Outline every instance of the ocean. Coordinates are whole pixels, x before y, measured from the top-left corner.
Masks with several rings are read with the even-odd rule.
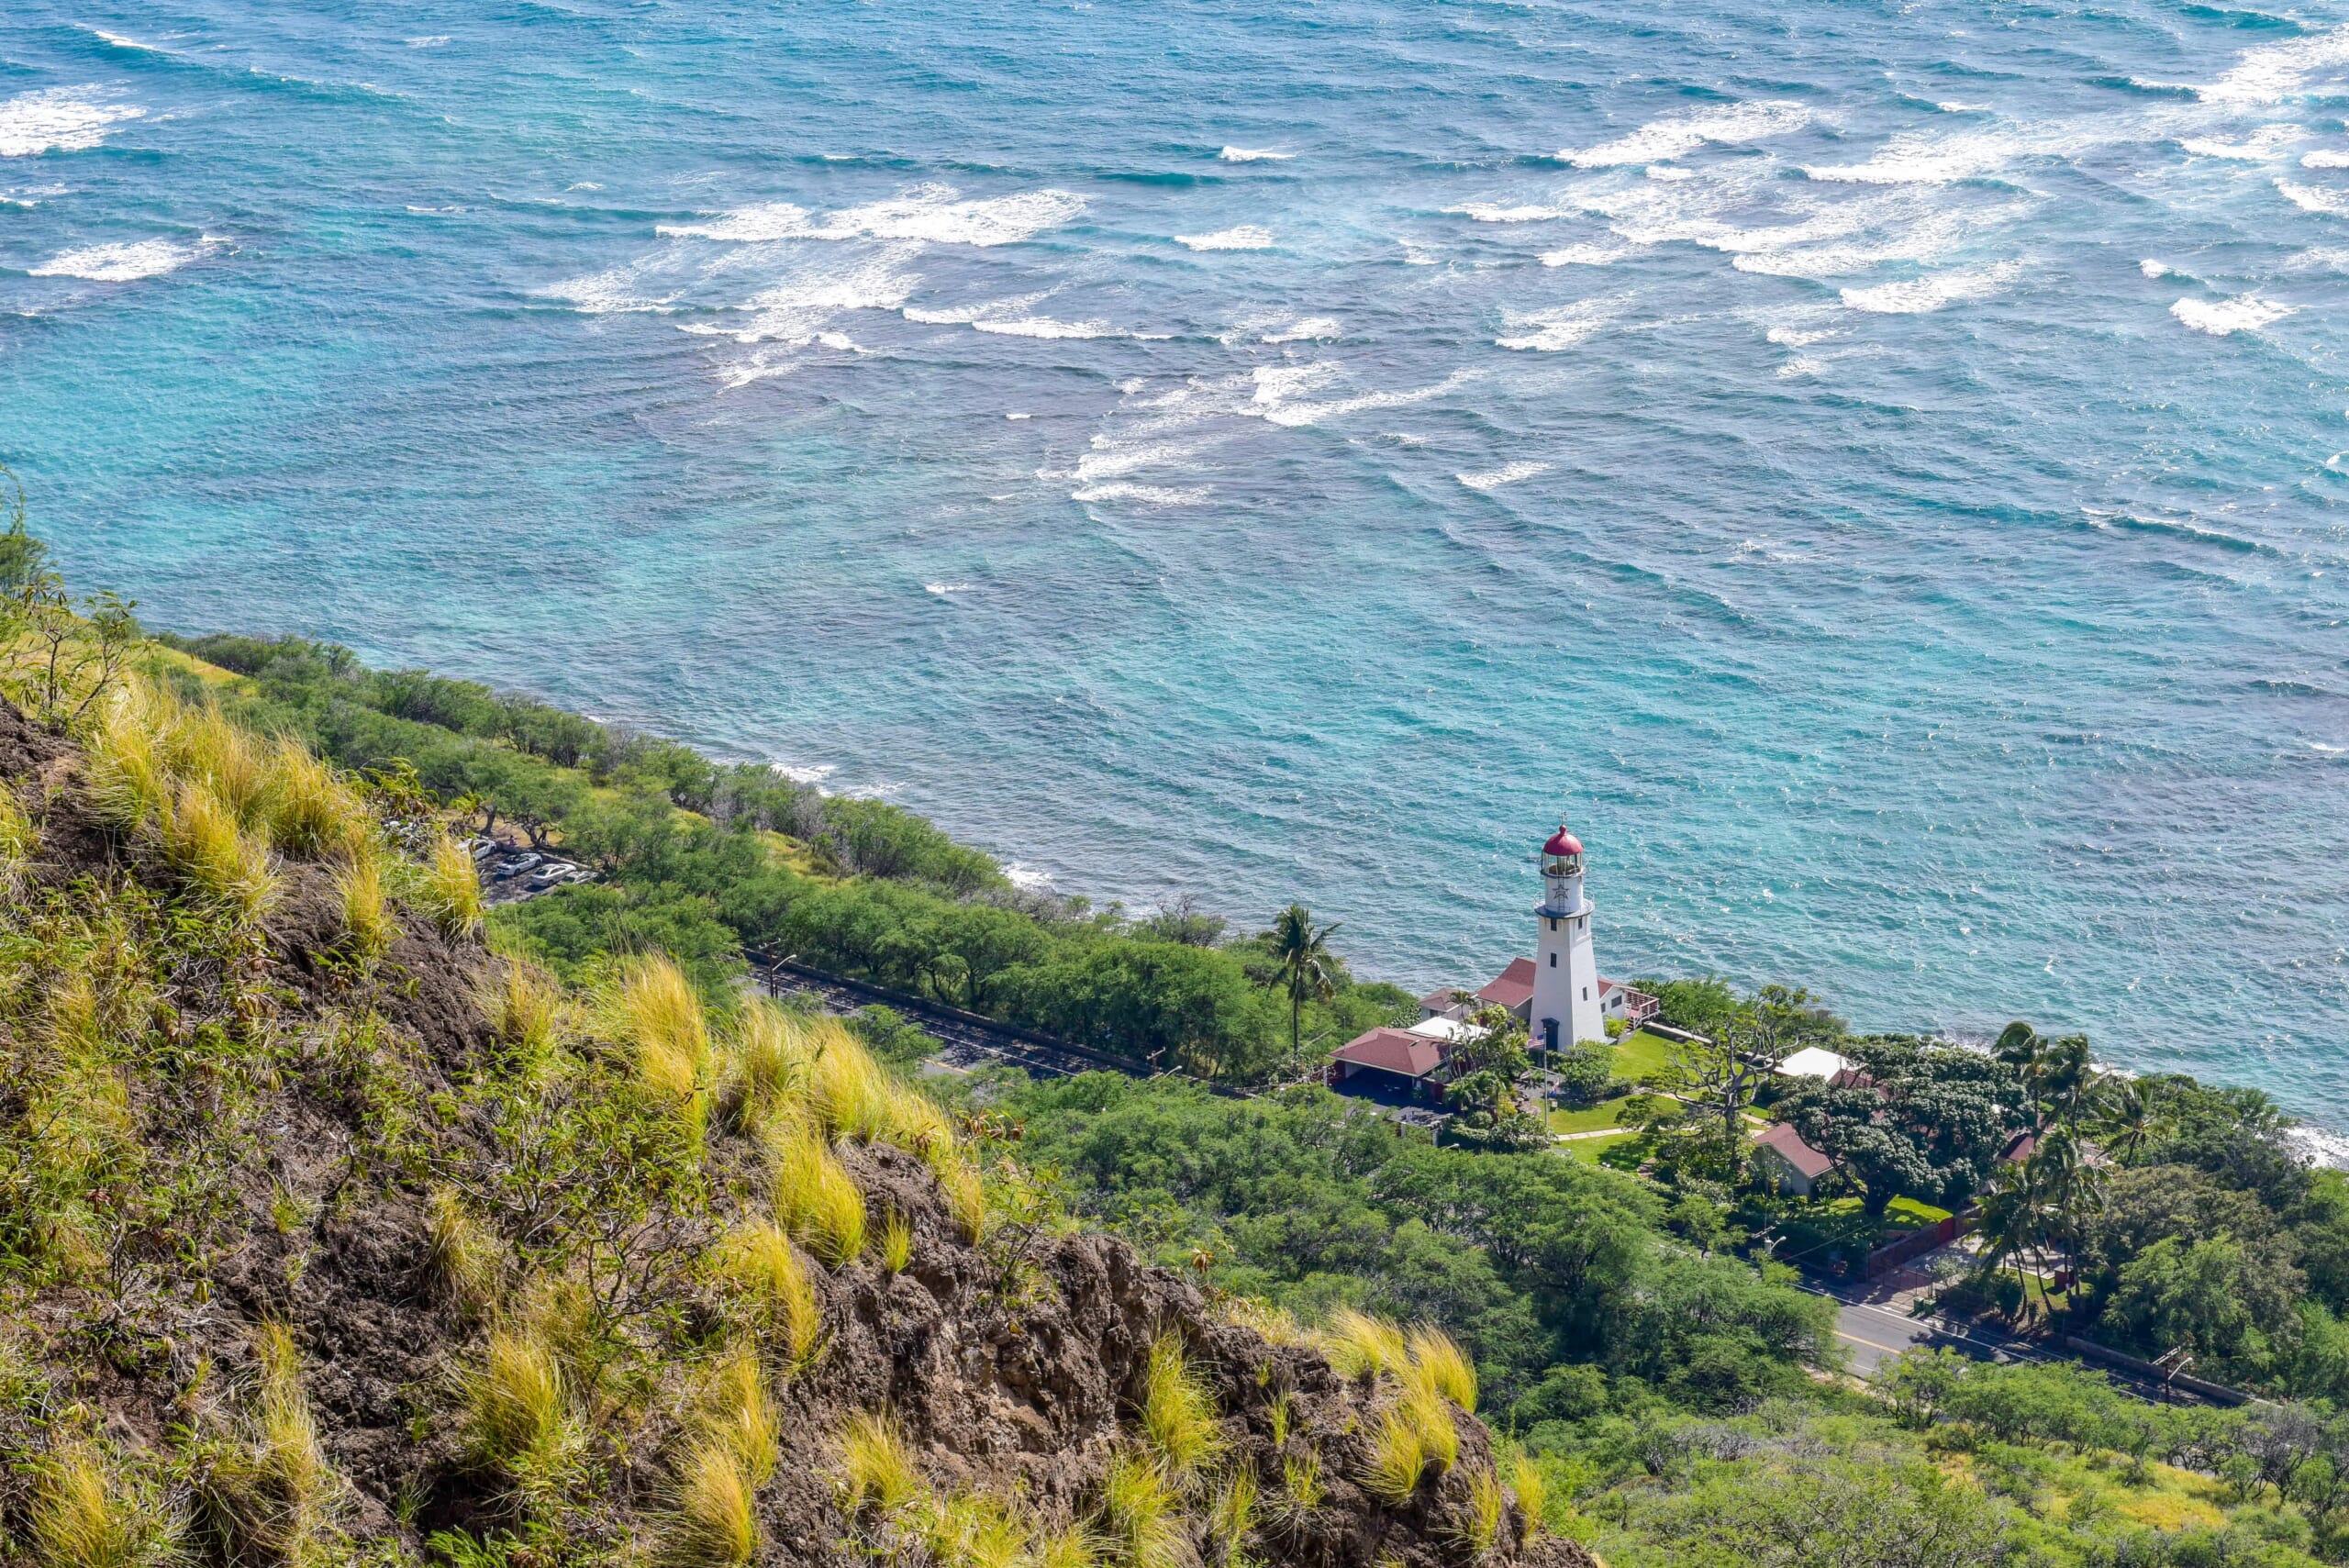
[[[1483,980],[1531,944],[1535,849],[1563,814],[1588,842],[1604,969],[1804,984],[1859,1026],[1986,1033],[2015,1017],[2090,1035],[2104,1061],[2256,1084],[2321,1125],[2349,1119],[2349,9],[2166,3],[1656,4],[866,3],[17,4],[0,18],[0,451],[75,582],[133,595],[151,624],[334,638],[375,661],[476,676],[919,809],[1038,882],[1142,912],[1186,895],[1248,928],[1301,899],[1364,972],[1412,984]]]

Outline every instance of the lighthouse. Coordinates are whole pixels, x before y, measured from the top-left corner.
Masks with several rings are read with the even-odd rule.
[[[1562,823],[1542,848],[1540,859],[1544,895],[1535,912],[1540,924],[1529,1019],[1532,1042],[1548,1051],[1567,1050],[1585,1040],[1603,1041],[1602,983],[1596,969],[1591,927],[1594,906],[1584,892],[1585,851],[1582,842]]]

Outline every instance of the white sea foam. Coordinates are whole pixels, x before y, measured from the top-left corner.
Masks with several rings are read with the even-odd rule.
[[[1805,329],[1784,326],[1776,326],[1769,328],[1765,335],[1766,340],[1775,345],[1794,348],[1805,347],[1812,343],[1842,336],[1839,331],[1831,329]]]
[[[2289,200],[2305,211],[2336,217],[2349,216],[2349,195],[2321,188],[2302,185],[2278,178],[2275,183],[2276,188]]]
[[[981,319],[970,323],[976,330],[986,333],[1049,339],[1085,339],[1121,335],[1107,322],[1063,322],[1043,317],[1021,317],[1008,319]]]
[[[755,314],[751,326],[726,334],[746,343],[774,339],[800,345],[814,340],[839,313],[863,309],[897,310],[920,279],[900,269],[916,250],[903,246],[838,272],[818,272],[780,282],[753,296],[745,306]]]
[[[927,325],[967,325],[985,319],[996,319],[1015,317],[1030,311],[1035,305],[1048,297],[1052,291],[1043,291],[967,306],[944,307],[904,306],[900,314],[908,321]]]
[[[2300,167],[2310,169],[2337,169],[2349,168],[2349,150],[2316,150],[2304,154],[2300,161]]]
[[[1504,323],[1508,331],[1495,339],[1499,348],[1521,351],[1558,352],[1582,343],[1601,330],[1617,312],[1614,303],[1608,301],[1583,301],[1551,310],[1523,314],[1505,313]]]
[[[1956,101],[1942,101],[1935,103],[1934,106],[1939,112],[1955,114],[1987,112],[1991,106],[1985,104],[1971,104]]]
[[[450,35],[431,35],[410,38],[404,40],[407,47],[417,49],[436,48],[445,45],[451,41]]]
[[[1848,308],[1879,314],[1920,314],[1937,310],[1952,304],[1986,298],[1995,294],[2022,270],[2020,261],[2006,261],[1981,268],[1944,271],[1912,279],[1864,287],[1840,289],[1841,302]]]
[[[1013,862],[1005,863],[1002,868],[1006,879],[1021,891],[1034,892],[1050,888],[1054,883],[1051,873]]]
[[[923,585],[926,592],[941,597],[972,590],[973,584],[966,583],[928,583]]]
[[[1030,412],[1006,412],[1005,417],[1008,421],[1020,421],[1031,419],[1033,416]]]
[[[755,243],[797,239],[834,240],[867,238],[987,247],[1017,242],[1070,222],[1085,209],[1085,199],[1067,192],[1050,188],[985,199],[963,200],[952,186],[925,183],[889,199],[835,211],[816,221],[803,207],[782,202],[757,204],[711,217],[707,222],[659,226],[656,231],[665,237]]]
[[[2140,261],[2140,270],[2142,274],[2148,279],[2157,279],[2169,275],[2172,270],[2167,264],[2153,259],[2146,259]]]
[[[1267,229],[1252,225],[1242,225],[1231,228],[1201,235],[1175,235],[1175,240],[1196,251],[1266,249],[1275,244],[1275,236]]]
[[[2286,124],[2273,124],[2263,127],[2238,142],[2216,138],[2182,138],[2178,145],[2187,152],[2198,156],[2233,161],[2259,161],[2271,160],[2280,155],[2283,145],[2300,139],[2307,134],[2301,127]]]
[[[1676,183],[1694,179],[1698,177],[1694,171],[1667,164],[1650,165],[1643,172],[1646,179],[1662,183]]]
[[[1277,426],[1306,428],[1330,418],[1359,412],[1409,405],[1447,395],[1471,378],[1467,370],[1455,371],[1439,383],[1414,389],[1366,393],[1352,396],[1315,401],[1290,402],[1294,394],[1323,385],[1343,374],[1341,365],[1319,364],[1305,366],[1258,367],[1251,375],[1255,388],[1248,411]],[[1299,372],[1318,373],[1308,377]]]
[[[2349,1137],[2324,1129],[2303,1125],[2286,1129],[2283,1135],[2306,1159],[2318,1167],[2332,1169],[2349,1169]]]
[[[27,157],[51,151],[81,150],[97,146],[120,125],[143,117],[147,111],[139,106],[106,101],[95,86],[37,90],[0,102],[0,157]]]
[[[2225,336],[2239,330],[2254,331],[2293,313],[2292,307],[2248,295],[2215,301],[2182,297],[2170,306],[2173,317],[2192,329],[2214,336]]]
[[[1584,243],[1570,246],[1555,250],[1542,253],[1540,259],[1544,267],[1560,267],[1572,265],[1606,266],[1632,253],[1629,248]]]
[[[2002,132],[1978,132],[1945,137],[1916,132],[1896,137],[1862,163],[1839,165],[1801,165],[1802,172],[1809,180],[1833,183],[1893,184],[1941,184],[1980,177],[2003,169],[2020,154],[2065,150],[2043,138],[2024,138]]]
[[[1071,499],[1082,503],[1092,503],[1125,500],[1157,506],[1191,506],[1202,504],[1209,499],[1211,492],[1206,487],[1168,487],[1115,482],[1104,484],[1083,486],[1070,493]]]
[[[1811,356],[1798,355],[1791,358],[1779,367],[1776,374],[1781,379],[1819,376],[1826,370],[1826,361]]]
[[[1575,216],[1575,208],[1533,205],[1504,206],[1488,203],[1471,203],[1443,209],[1448,214],[1465,216],[1477,222],[1508,224],[1548,220]]]
[[[143,52],[166,53],[170,51],[140,40],[96,28],[89,28],[89,31],[95,37],[112,47]]]
[[[1295,154],[1271,150],[1250,149],[1228,145],[1222,148],[1219,155],[1221,161],[1240,163],[1258,161],[1288,161],[1294,158]]]
[[[1336,317],[1312,317],[1297,320],[1274,332],[1264,334],[1260,340],[1269,344],[1277,344],[1333,339],[1342,335],[1342,325]]]
[[[29,269],[29,275],[71,277],[89,281],[113,283],[135,281],[165,274],[195,259],[210,240],[193,246],[183,246],[165,239],[103,244],[64,251]]]
[[[2273,104],[2299,95],[2313,87],[2337,83],[2342,67],[2349,67],[2349,26],[2249,50],[2216,83],[2194,89],[2199,97],[2208,102]]]
[[[807,786],[820,787],[823,782],[837,771],[836,765],[795,765],[777,762],[769,764],[773,772],[794,783]]]
[[[1621,139],[1582,150],[1562,150],[1556,157],[1578,167],[1599,168],[1666,161],[1693,152],[1707,143],[1744,143],[1796,131],[1809,122],[1811,113],[1802,105],[1789,101],[1746,102],[1731,106],[1659,119]]]
[[[1491,471],[1473,473],[1463,473],[1454,474],[1456,481],[1467,488],[1485,493],[1533,477],[1549,470],[1552,465],[1543,462],[1521,461],[1508,463]]]
[[[651,269],[648,261],[640,261],[553,284],[537,291],[540,296],[561,301],[578,312],[590,315],[663,311],[670,307],[682,290],[657,296],[644,293],[644,274]]]

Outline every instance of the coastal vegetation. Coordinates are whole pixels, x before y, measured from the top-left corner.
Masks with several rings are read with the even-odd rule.
[[[1650,982],[1681,1040],[1634,1034],[1554,1063],[1561,1093],[1609,1119],[1600,1161],[1551,1143],[1521,1036],[1496,1029],[1464,1064],[1443,1142],[1311,1081],[1316,1059],[1362,1028],[1413,1016],[1407,993],[1354,977],[1301,907],[1250,936],[1183,905],[1141,917],[1025,892],[927,822],[460,681],[367,670],[345,651],[296,639],[157,639],[84,603],[49,665],[23,606],[0,728],[0,1037],[9,1056],[0,1115],[0,1557],[29,1563],[905,1562],[1051,1564],[1583,1562],[1582,1541],[1616,1564],[2294,1564],[2349,1558],[2349,1187],[2296,1158],[2277,1108],[2256,1094],[2098,1072],[2084,1042],[2011,1029],[1994,1052],[1850,1030],[1800,990]],[[1982,1195],[1983,1246],[1943,1300],[2021,1329],[2088,1334],[2277,1397],[2238,1409],[2152,1405],[2087,1370],[1916,1352],[1846,1376],[1832,1307],[1791,1267],[1851,1268],[1876,1240]],[[841,1021],[740,986],[745,944],[1050,1032],[1170,1073],[921,1072],[931,1040],[885,1009]],[[455,834],[498,827],[591,863],[601,879],[488,910]],[[1838,1162],[1810,1198],[1772,1191],[1750,1143],[1775,1117]],[[1805,1043],[1842,1052],[1864,1074],[1799,1087],[1754,1068]],[[33,552],[12,603],[61,594]]]

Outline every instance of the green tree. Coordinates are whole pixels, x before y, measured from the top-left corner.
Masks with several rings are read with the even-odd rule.
[[[1841,1040],[1841,1022],[1818,1006],[1807,991],[1771,984],[1742,1004],[1719,1029],[1718,1038],[1699,1036],[1675,1046],[1673,1057],[1674,1085],[1683,1098],[1710,1114],[1732,1182],[1742,1174],[1746,1152],[1744,1113],[1788,1055],[1806,1046]]]
[[[1290,1063],[1293,1070],[1301,1054],[1302,1011],[1308,1000],[1330,1001],[1334,995],[1339,965],[1327,940],[1339,927],[1339,922],[1316,928],[1307,908],[1294,903],[1277,914],[1272,929],[1264,935],[1278,970],[1279,982],[1288,999],[1290,1017]]]

